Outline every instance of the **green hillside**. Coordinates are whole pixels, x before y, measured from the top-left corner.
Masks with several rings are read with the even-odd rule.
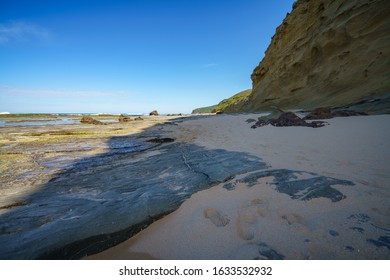
[[[197,108],[192,111],[192,114],[203,113],[212,113],[228,111],[233,111],[232,109],[235,105],[240,103],[246,99],[250,94],[253,91],[250,89],[239,92],[239,93],[236,94],[229,98],[222,100],[219,104],[211,106],[205,107]]]
[[[216,112],[228,112],[235,111],[231,109],[234,108],[236,104],[240,104],[251,94],[252,90],[253,89],[247,89],[236,94],[229,98],[223,100],[216,106],[215,111]]]
[[[212,105],[212,106],[197,108],[192,111],[192,114],[196,114],[209,113],[213,112],[213,110],[218,106],[216,105]]]

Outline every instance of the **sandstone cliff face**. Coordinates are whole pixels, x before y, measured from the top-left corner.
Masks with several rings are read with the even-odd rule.
[[[266,110],[275,105],[283,109],[294,108],[300,108],[305,109],[328,106],[333,107],[346,105],[390,93],[390,1],[386,0],[299,0],[294,5],[291,14],[287,14],[283,22],[277,29],[261,63],[254,70],[252,76],[253,88],[252,93],[246,101],[240,104],[239,108],[227,108],[226,111],[253,111]]]

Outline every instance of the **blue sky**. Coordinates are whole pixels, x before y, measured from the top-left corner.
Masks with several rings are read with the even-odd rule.
[[[170,0],[86,1],[39,1],[0,0],[0,112],[22,113],[27,112],[41,113],[70,112],[147,113],[155,109],[162,113],[190,113],[193,108],[212,105],[240,91],[251,87],[250,75],[261,60],[275,30],[292,7],[293,0],[209,0],[187,1]]]

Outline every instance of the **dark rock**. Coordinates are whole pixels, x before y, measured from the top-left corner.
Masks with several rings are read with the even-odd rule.
[[[136,121],[140,121],[145,120],[141,117],[139,116],[134,119]]]
[[[359,227],[352,227],[349,229],[351,229],[360,233],[364,233],[365,230],[363,228]]]
[[[251,126],[251,128],[255,128],[264,126],[269,124],[277,127],[290,126],[303,126],[316,128],[317,127],[321,127],[325,125],[327,123],[321,121],[311,122],[309,123],[302,119],[292,112],[274,112],[270,114],[271,115],[260,117],[259,119],[255,124]]]
[[[304,120],[325,119],[330,119],[334,117],[339,117],[358,116],[367,115],[367,114],[363,112],[359,112],[351,110],[342,109],[332,110],[329,108],[318,108],[316,109],[315,109],[311,112],[305,117],[304,116]]]
[[[336,189],[331,187],[334,185],[339,185],[350,186],[355,184],[351,181],[336,179],[329,177],[321,176],[315,173],[300,171],[295,171],[284,169],[276,169],[274,170],[268,170],[256,172],[236,181],[225,184],[224,188],[228,190],[233,190],[237,183],[245,183],[248,187],[252,187],[257,183],[259,179],[270,176],[274,177],[273,181],[276,191],[287,194],[293,199],[303,200],[305,201],[321,197],[330,199],[333,202],[337,202],[347,197]],[[302,176],[305,175],[306,179],[298,179],[298,176]]]
[[[377,247],[386,247],[389,251],[390,249],[390,236],[380,236],[377,240],[373,239],[367,239],[367,242],[371,243]]]
[[[245,121],[249,124],[250,123],[256,122],[256,120],[254,119],[250,119],[252,118],[248,119]]]
[[[350,110],[336,110],[338,111],[333,111],[332,114],[333,117],[340,117],[357,116],[361,116],[368,115],[367,113],[354,111]]]
[[[156,138],[152,139],[146,141],[148,142],[155,143],[163,144],[161,143],[169,143],[174,142],[174,139],[172,138]]]
[[[272,120],[272,125],[277,126],[310,126],[306,122],[295,114],[291,112],[288,112],[281,114],[281,116],[277,119],[273,121]]]
[[[89,124],[100,125],[104,125],[104,123],[93,118],[89,116],[83,116],[80,121],[82,123]]]
[[[352,252],[356,250],[351,246],[345,246],[345,250],[350,251],[348,252]]]
[[[268,260],[281,260],[285,259],[285,256],[279,253],[273,249],[267,244],[263,242],[262,241],[259,245],[259,252],[261,256]]]
[[[356,213],[358,214],[353,214],[348,217],[347,219],[353,220],[357,222],[357,224],[362,224],[366,223],[371,220],[370,216],[366,215],[368,214],[362,213]]]
[[[157,111],[158,110],[154,110],[148,114],[151,116],[158,116],[159,115]]]
[[[317,108],[315,109],[305,117],[304,116],[304,120],[322,119],[329,119],[333,117],[330,108]]]
[[[132,121],[132,120],[129,116],[121,115],[120,115],[119,119],[118,119],[120,123],[122,123]]]

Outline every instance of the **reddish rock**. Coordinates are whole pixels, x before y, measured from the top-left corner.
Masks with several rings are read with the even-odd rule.
[[[264,126],[270,124],[277,127],[290,126],[303,126],[316,128],[317,127],[321,127],[325,125],[327,123],[320,121],[307,122],[303,119],[302,119],[292,112],[282,112],[284,113],[271,114],[269,118],[268,116],[259,118],[259,119],[255,124],[251,126],[251,128],[255,128]],[[279,116],[275,118],[274,116],[277,116],[278,114]]]

